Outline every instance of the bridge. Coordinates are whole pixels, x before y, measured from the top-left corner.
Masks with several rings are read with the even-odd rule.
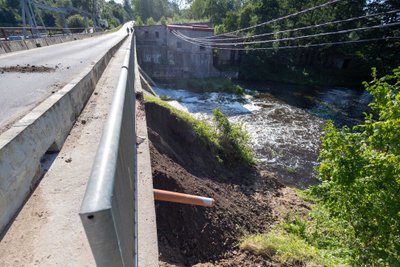
[[[158,266],[158,253],[153,190],[149,148],[142,90],[137,62],[135,35],[127,35],[126,28],[131,26],[130,22],[114,33],[22,51],[0,54],[0,129],[0,229],[2,236],[0,247],[0,266]]]

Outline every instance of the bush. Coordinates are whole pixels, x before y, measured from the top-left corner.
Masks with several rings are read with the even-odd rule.
[[[85,23],[84,19],[81,15],[78,14],[68,17],[67,22],[68,27],[71,28],[80,28],[78,29],[74,29],[70,31],[72,32],[81,32],[83,31],[85,27]]]
[[[235,84],[231,81],[227,79],[221,78],[210,78],[206,79],[180,79],[177,83],[177,87],[181,89],[182,88],[190,90],[196,92],[222,92],[231,93],[239,95],[244,95],[244,89],[240,86]]]
[[[146,21],[146,25],[155,25],[156,24],[154,19],[151,17],[149,17]]]
[[[210,146],[216,158],[220,164],[231,164],[233,158],[242,163],[246,166],[251,166],[255,164],[255,162],[250,144],[250,139],[248,135],[241,125],[230,123],[226,116],[218,109],[213,110],[215,126],[213,127],[204,121],[198,120],[193,117],[188,113],[178,110],[171,106],[166,102],[158,98],[146,95],[145,98],[147,102],[151,102],[166,108],[170,110],[173,114],[187,122],[193,129],[201,141]]]
[[[370,106],[374,114],[365,114],[365,124],[354,127],[351,131],[348,127],[337,129],[331,121],[325,129],[320,156],[321,163],[318,170],[318,174],[323,184],[312,189],[313,195],[319,199],[321,204],[334,218],[345,221],[354,233],[354,239],[346,244],[353,249],[355,265],[387,266],[400,266],[400,260],[400,109],[400,68],[396,68],[393,73],[382,78],[377,78],[376,70],[373,70],[373,82],[364,84],[366,89],[374,98]]]
[[[222,147],[225,148],[225,153],[230,154],[226,158],[235,157],[243,160],[245,164],[254,166],[255,162],[252,149],[250,145],[250,138],[247,132],[243,129],[242,125],[238,124],[234,124],[230,123],[227,117],[218,109],[213,109],[214,122],[216,126],[216,131]]]
[[[135,26],[143,26],[144,25],[142,20],[140,16],[136,16],[135,21]]]
[[[168,23],[167,24],[167,20],[164,16],[162,17],[161,17],[159,22],[160,22],[161,25],[167,25]]]

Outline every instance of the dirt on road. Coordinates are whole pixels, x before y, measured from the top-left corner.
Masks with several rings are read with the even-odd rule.
[[[44,66],[40,66],[32,65],[26,64],[28,65],[19,66],[21,65],[2,67],[0,67],[0,74],[2,74],[8,72],[27,73],[36,73],[51,72],[55,71],[55,68],[48,67]]]
[[[304,204],[291,190],[285,187],[276,180],[273,174],[255,167],[245,166],[234,159],[227,164],[220,165],[205,143],[197,138],[191,127],[183,120],[173,114],[169,110],[154,103],[146,103],[146,112],[149,131],[154,188],[215,198],[216,203],[215,207],[209,208],[163,202],[156,202],[157,227],[160,256],[160,266],[211,266],[280,266],[270,258],[252,255],[239,249],[240,240],[244,235],[267,232],[286,213],[293,209]]]

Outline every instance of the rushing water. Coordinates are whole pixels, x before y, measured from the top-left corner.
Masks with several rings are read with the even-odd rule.
[[[303,188],[317,183],[312,171],[317,164],[318,151],[320,147],[320,139],[323,127],[327,119],[331,119],[339,126],[346,125],[351,126],[357,123],[362,117],[362,112],[366,110],[370,98],[367,93],[345,88],[313,88],[289,85],[271,85],[244,85],[246,89],[250,87],[252,93],[256,89],[257,93],[243,97],[225,93],[196,93],[185,90],[178,90],[159,88],[155,88],[156,93],[162,96],[167,96],[171,98],[170,104],[178,108],[189,112],[198,118],[211,121],[213,109],[218,108],[227,115],[232,122],[242,123],[251,136],[251,142],[257,159],[266,169],[275,173],[282,182],[288,185]]]

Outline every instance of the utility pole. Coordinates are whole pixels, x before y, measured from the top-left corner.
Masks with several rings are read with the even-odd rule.
[[[28,19],[31,31],[31,33],[35,36],[38,34],[37,25],[35,17],[32,6],[31,0],[20,0],[21,14],[22,19],[23,23],[23,36],[24,40],[27,36],[27,30],[26,32],[27,23],[27,19]]]
[[[97,1],[95,0],[93,0],[92,5],[92,18],[94,26],[94,30],[97,31],[98,26],[98,22],[97,5]]]
[[[26,18],[25,13],[26,13],[25,9],[25,5],[24,0],[20,0],[21,14],[22,19],[23,33],[24,38],[23,36],[24,40],[25,38],[26,34],[27,36],[26,29]]]

